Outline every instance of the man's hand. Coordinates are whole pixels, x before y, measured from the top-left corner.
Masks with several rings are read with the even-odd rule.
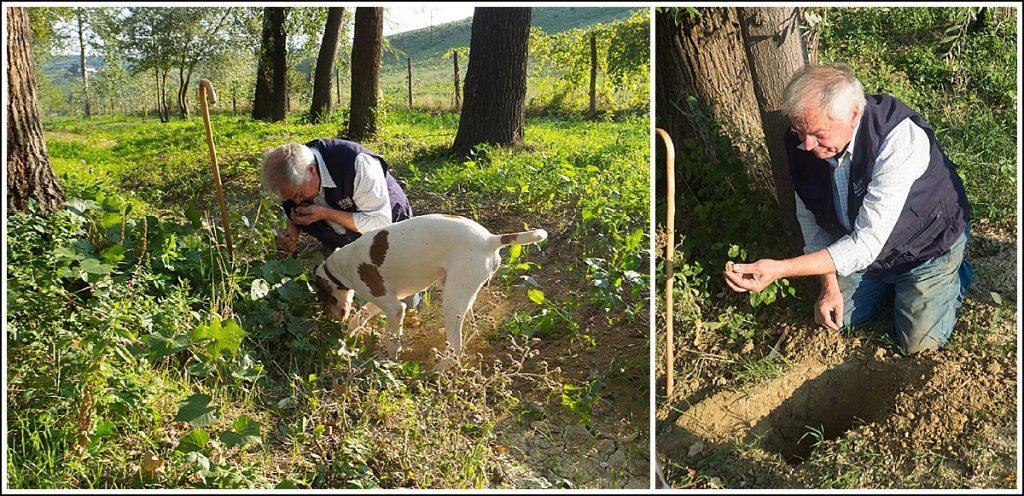
[[[293,223],[289,221],[286,228],[280,231],[276,236],[276,244],[279,249],[293,255],[297,248],[297,243],[300,233],[298,227]]]
[[[330,209],[326,207],[314,204],[299,205],[293,209],[291,219],[294,223],[302,225],[308,225],[324,219],[328,217],[330,213]]]
[[[835,274],[822,275],[822,288],[818,299],[815,305],[814,316],[815,322],[828,328],[834,330],[838,330],[842,327],[844,311],[844,299],[838,286],[838,282]]]
[[[727,285],[736,292],[759,291],[763,289],[779,278],[784,276],[782,262],[770,259],[763,259],[751,264],[733,264],[732,270],[724,272]]]

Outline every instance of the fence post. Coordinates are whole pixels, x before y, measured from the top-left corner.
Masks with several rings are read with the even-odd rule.
[[[411,61],[411,57],[407,57],[408,79],[408,105],[409,109],[412,109],[413,103],[413,87]]]
[[[460,78],[459,71],[458,52],[453,50],[454,78],[454,88],[455,110],[459,111],[461,107],[460,88]]]
[[[589,111],[590,115],[594,115],[596,112],[596,88],[597,66],[596,34],[592,32],[590,38],[591,71],[590,72],[590,92]]]

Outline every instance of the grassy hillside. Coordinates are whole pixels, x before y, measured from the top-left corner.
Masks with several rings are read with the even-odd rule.
[[[453,47],[469,47],[472,17],[461,20],[397,34],[387,38],[393,48],[400,52],[400,57],[393,54],[385,55],[383,62],[385,71],[403,67],[404,57],[411,57],[414,61],[424,59],[440,57]],[[534,8],[532,12],[532,24],[548,33],[555,33],[600,23],[608,23],[627,18],[639,8],[596,8],[568,7],[566,8]]]
[[[432,34],[430,28],[406,32],[388,38],[393,50],[384,55],[382,62],[382,86],[386,101],[391,104],[405,105],[408,84],[405,57],[412,58],[414,104],[418,107],[450,110],[453,103],[453,73],[451,57],[443,57],[449,49],[469,46],[472,18],[434,26]],[[610,23],[626,19],[643,8],[573,8],[534,8],[532,14],[532,24],[549,34],[591,26],[600,23]],[[543,107],[542,99],[535,98],[545,91],[550,91],[552,74],[539,75],[534,69],[536,60],[531,59],[527,95],[527,106],[531,109]],[[460,56],[460,76],[465,79],[467,59]]]

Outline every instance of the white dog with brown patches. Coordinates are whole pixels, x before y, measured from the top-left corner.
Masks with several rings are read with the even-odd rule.
[[[506,246],[538,243],[548,238],[544,229],[495,235],[479,224],[464,217],[436,214],[412,218],[366,233],[355,241],[336,250],[316,269],[316,281],[320,300],[327,312],[341,323],[348,321],[348,333],[352,335],[364,326],[367,321],[379,312],[383,312],[387,321],[387,351],[392,358],[397,358],[400,350],[403,321],[406,305],[400,300],[425,289],[435,282],[443,289],[444,322],[449,353],[434,366],[435,371],[445,370],[462,351],[462,327],[480,289],[498,269],[501,261],[499,250]],[[358,292],[368,303],[350,317],[354,292]]]

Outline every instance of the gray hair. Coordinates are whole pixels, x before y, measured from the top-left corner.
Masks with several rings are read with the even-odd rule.
[[[786,87],[783,94],[783,111],[790,119],[799,118],[807,111],[813,109],[822,109],[830,119],[838,120],[847,118],[851,110],[855,107],[862,112],[866,103],[863,86],[855,76],[851,68],[845,64],[830,64],[818,66],[808,66],[796,72]]]
[[[267,150],[263,156],[262,171],[262,186],[270,192],[280,197],[284,188],[303,185],[311,179],[311,174],[307,166],[315,160],[313,153],[308,147],[299,143],[291,142]]]

